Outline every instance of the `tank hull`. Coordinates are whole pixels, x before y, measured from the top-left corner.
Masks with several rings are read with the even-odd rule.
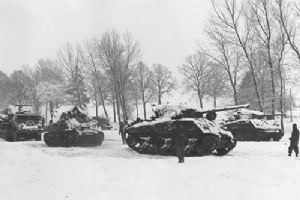
[[[278,141],[282,138],[284,134],[281,130],[280,127],[268,125],[268,126],[264,124],[265,122],[261,120],[237,120],[239,121],[228,122],[230,123],[225,123],[224,126],[225,127],[232,133],[237,141]]]
[[[177,136],[182,132],[185,136],[185,156],[203,156],[212,154],[219,155],[224,155],[231,151],[236,146],[236,142],[230,133],[224,130],[219,129],[215,129],[204,132],[203,127],[199,127],[198,120],[192,119],[183,119],[178,120],[170,120],[159,122],[154,121],[150,122],[145,122],[130,127],[126,127],[125,130],[127,137],[126,141],[129,147],[141,154],[164,155],[176,155],[175,142]],[[212,126],[212,122],[208,122],[208,120],[201,119],[199,123],[205,127]]]
[[[79,132],[79,131],[75,129],[73,130],[59,130],[46,132],[44,135],[44,140],[47,145],[51,147],[70,147],[75,146],[79,147],[96,146],[100,146],[104,140],[104,136],[103,132],[95,130],[91,131]]]

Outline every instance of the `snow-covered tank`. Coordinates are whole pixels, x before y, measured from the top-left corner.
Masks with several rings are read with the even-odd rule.
[[[230,132],[223,129],[217,124],[214,121],[216,117],[216,112],[225,110],[234,109],[245,106],[246,105],[238,106],[233,106],[225,108],[202,111],[200,111],[180,105],[177,106],[167,105],[158,106],[153,109],[155,116],[150,120],[144,120],[146,121],[139,120],[127,125],[124,132],[128,135],[126,140],[129,147],[140,153],[166,155],[175,155],[175,148],[174,146],[175,138],[179,133],[184,133],[186,137],[185,146],[185,156],[201,156],[213,154],[218,155],[224,155],[231,151],[236,145],[236,141]],[[206,113],[206,117],[202,116]]]
[[[22,111],[22,106],[26,105],[15,105],[10,108],[8,108],[7,107],[3,113],[4,114],[0,114],[0,138],[2,138],[8,141],[12,142],[17,141],[21,141],[30,140],[34,139],[38,141],[41,140],[41,135],[43,131],[44,133],[44,120],[42,116],[38,114],[30,112],[31,111]],[[18,111],[14,111],[11,108],[16,108],[14,107],[18,107]],[[26,106],[30,106],[31,105],[27,105]]]
[[[47,131],[44,135],[44,140],[47,145],[51,147],[60,147],[83,146],[96,146],[101,145],[104,139],[104,133],[97,128],[96,123],[91,120],[84,111],[75,106],[65,111],[61,114],[59,119],[54,123],[50,124],[46,129]]]
[[[235,138],[239,141],[268,141],[272,140],[274,141],[278,141],[282,138],[284,134],[281,129],[279,125],[273,124],[272,125],[272,121],[260,119],[241,119],[233,121],[227,122],[223,125],[223,126],[227,128],[227,130],[231,131]]]
[[[233,116],[226,122],[222,125],[228,130],[231,131],[235,138],[239,141],[268,141],[272,140],[274,141],[278,141],[282,138],[284,134],[280,126],[276,121],[272,120],[267,120],[267,115],[259,111],[242,108],[232,114]]]

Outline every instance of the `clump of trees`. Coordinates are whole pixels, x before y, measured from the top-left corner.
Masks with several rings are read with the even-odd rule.
[[[208,63],[214,63],[209,68],[220,70],[221,76],[217,81],[210,80],[209,87],[214,83],[224,80],[227,89],[232,95],[233,102],[237,104],[250,102],[252,107],[261,111],[270,112],[274,118],[276,109],[284,113],[287,101],[286,92],[286,87],[290,87],[292,80],[289,73],[291,66],[299,66],[300,62],[300,55],[297,31],[299,24],[299,3],[286,0],[245,0],[241,1],[231,0],[211,0],[211,4],[213,9],[207,25],[205,31],[209,41],[207,46],[199,46],[199,50]],[[205,90],[208,86],[203,88],[198,87],[202,94],[208,93]],[[220,95],[225,92],[221,92],[215,96]]]
[[[121,33],[113,30],[105,32],[100,38],[88,39],[81,43],[67,43],[57,51],[57,56],[53,59],[40,59],[35,66],[26,68],[13,72],[11,76],[7,77],[4,73],[0,72],[1,92],[1,105],[12,104],[32,104],[36,112],[40,112],[41,106],[46,105],[46,109],[53,115],[53,109],[64,104],[76,105],[80,107],[86,107],[89,103],[93,103],[96,109],[96,116],[99,115],[98,109],[101,105],[105,117],[109,118],[107,106],[111,105],[113,110],[113,118],[114,122],[134,118],[133,114],[134,106],[138,110],[138,105],[142,104],[143,108],[143,117],[147,118],[146,104],[155,101],[161,104],[163,95],[170,92],[175,87],[175,81],[171,71],[167,68],[160,64],[154,64],[151,68],[141,61],[141,50],[138,42],[134,39],[130,33]]]
[[[205,106],[203,102],[205,98],[211,99],[216,108],[218,98],[230,96],[234,104],[251,103],[252,108],[271,113],[274,117],[276,109],[284,113],[291,98],[286,97],[286,92],[297,79],[290,71],[296,70],[300,63],[300,46],[299,39],[300,7],[298,2],[283,0],[211,0],[212,12],[204,31],[207,38],[206,46],[200,45],[197,51],[187,56],[182,65],[178,68],[184,90],[196,96],[201,108]],[[148,66],[141,60],[141,49],[139,44],[129,32],[121,33],[114,30],[106,32],[99,37],[86,40],[80,43],[68,43],[58,50],[56,58],[39,60],[35,66],[13,72],[10,77],[0,72],[0,105],[9,103],[34,105],[36,111],[40,111],[41,105],[47,105],[51,113],[54,108],[67,103],[84,107],[91,102],[95,105],[97,117],[100,105],[105,117],[109,119],[108,106],[112,107],[114,121],[122,121],[139,116],[139,105],[142,105],[142,116],[147,119],[147,104],[154,102],[161,104],[164,96],[176,88],[176,81],[172,72],[166,67],[159,63]],[[137,110],[135,116],[133,110]]]

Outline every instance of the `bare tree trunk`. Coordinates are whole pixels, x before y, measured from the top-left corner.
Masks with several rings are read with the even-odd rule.
[[[146,112],[146,103],[143,103],[144,117],[144,119],[147,119]]]
[[[136,118],[140,117],[139,116],[138,106],[138,102],[137,98],[135,102],[136,108]]]
[[[116,93],[118,92],[115,90],[116,98],[116,103],[118,118],[118,122],[120,123],[121,122],[120,111],[120,100],[118,96],[120,96]]]
[[[201,96],[200,103],[201,108],[203,108],[203,101]]]
[[[203,109],[202,98],[201,93],[199,88],[198,86],[197,92],[199,103],[201,109]]]
[[[214,104],[214,108],[216,108],[216,104],[217,98],[215,95],[213,98]]]
[[[100,96],[101,103],[103,108],[103,110],[107,119],[109,118],[108,115],[107,110],[106,112],[105,102],[103,97],[102,88],[101,89],[99,78],[97,74],[95,75],[96,77],[97,83]]]
[[[159,87],[158,94],[158,105],[161,105],[162,101],[161,103],[161,89]]]
[[[280,104],[281,120],[281,129],[284,134],[284,123],[283,119],[284,115],[283,117],[284,110],[283,105],[284,107],[283,102],[283,78],[281,72],[279,72],[280,76]]]
[[[96,90],[94,95],[95,101],[95,105],[96,117],[98,117],[99,116],[98,111],[98,100],[96,92]]]
[[[47,117],[48,111],[48,100],[46,103],[45,117],[45,121],[47,124],[48,119],[48,115]],[[21,104],[20,103],[20,105],[21,105]]]
[[[290,91],[290,122],[293,122],[293,118],[292,109],[292,101],[291,88]]]
[[[116,122],[116,110],[115,99],[115,95],[113,91],[112,92],[112,98],[113,112],[113,118],[115,124]]]
[[[82,104],[80,92],[79,87],[77,81],[77,77],[75,81],[74,79],[75,82],[77,93],[78,98],[79,102],[79,107],[82,108]]]
[[[143,89],[142,91],[142,99],[143,107],[144,115],[144,119],[148,118],[146,116],[146,106],[145,97],[145,93]]]
[[[49,101],[50,117],[51,121],[53,121],[54,113],[54,105],[52,100]]]

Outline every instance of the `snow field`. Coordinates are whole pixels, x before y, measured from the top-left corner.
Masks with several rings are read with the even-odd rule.
[[[179,164],[176,157],[155,156],[138,154],[123,144],[116,130],[105,131],[105,138],[103,143],[100,147],[86,148],[73,147],[69,148],[49,148],[42,142],[31,141],[10,143],[6,142],[0,142],[0,150],[1,154],[0,163],[0,199],[11,200],[58,200],[62,199],[83,200],[105,199],[110,200],[128,199],[132,200],[139,199],[153,199],[157,200],[178,199],[204,199],[208,200],[227,199],[233,200],[238,199],[256,199],[283,199],[287,198],[300,199],[300,159],[287,156],[288,141],[292,124],[286,123],[286,134],[281,142],[238,142],[237,147],[228,154],[222,157],[215,156],[199,157],[187,157],[184,164]]]

